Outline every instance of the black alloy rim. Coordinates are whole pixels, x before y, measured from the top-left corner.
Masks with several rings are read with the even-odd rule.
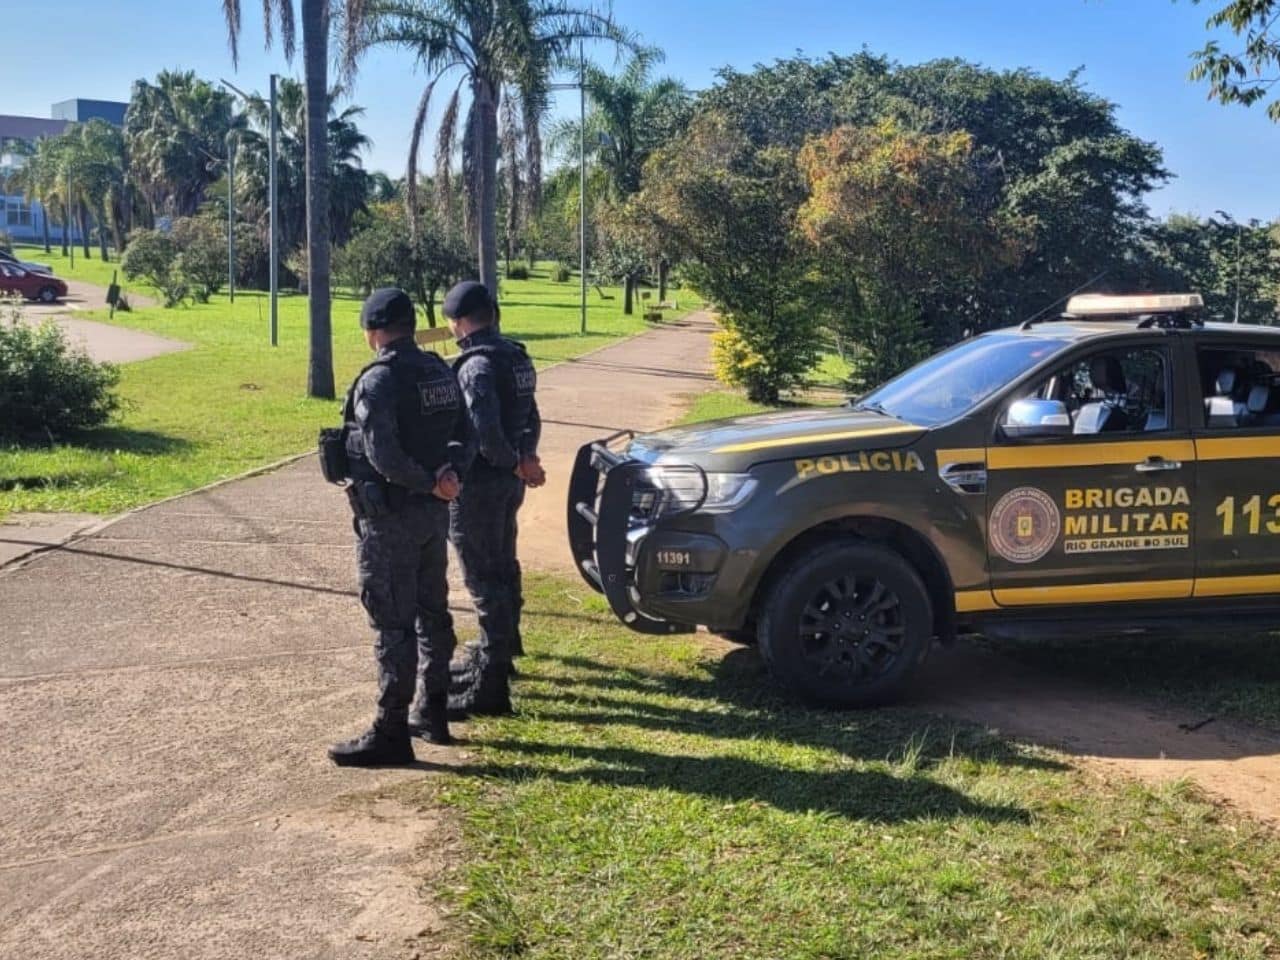
[[[899,597],[875,576],[845,575],[825,582],[816,590],[801,612],[799,630],[803,657],[817,675],[859,684],[873,681],[891,670],[902,654],[905,637],[905,614]]]

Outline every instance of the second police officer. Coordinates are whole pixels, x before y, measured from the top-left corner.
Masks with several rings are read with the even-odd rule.
[[[450,679],[449,664],[456,642],[448,601],[447,564],[448,503],[457,495],[473,455],[471,430],[454,373],[438,355],[420,350],[414,340],[415,310],[409,295],[395,287],[376,290],[363,305],[360,321],[376,359],[356,378],[343,410],[348,494],[355,514],[360,598],[374,629],[379,688],[375,722],[361,737],[330,747],[330,756],[337,765],[363,766],[413,763],[410,726],[419,726],[432,742],[448,743],[447,696]],[[421,689],[421,701],[410,716],[416,685]]]
[[[457,551],[465,582],[474,602],[480,630],[479,643],[468,649],[449,702],[451,716],[506,714],[511,710],[509,687],[513,656],[521,653],[519,623],[523,601],[516,549],[517,515],[527,487],[541,486],[546,478],[537,455],[541,424],[535,399],[536,373],[523,344],[500,335],[498,304],[483,284],[468,280],[450,289],[441,307],[462,352],[454,365],[475,437],[478,452],[464,479],[462,492],[451,505],[450,537]]]

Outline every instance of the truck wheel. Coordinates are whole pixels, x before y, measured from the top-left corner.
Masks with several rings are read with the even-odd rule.
[[[794,563],[777,582],[764,606],[759,633],[761,654],[780,684],[808,702],[825,706],[858,707],[888,702],[900,692],[928,651],[933,632],[931,600],[918,572],[899,554],[890,548],[864,541],[842,540],[825,544]]]
[[[50,304],[55,302],[58,298],[57,289],[51,286],[44,286],[38,291],[37,298],[43,303]]]

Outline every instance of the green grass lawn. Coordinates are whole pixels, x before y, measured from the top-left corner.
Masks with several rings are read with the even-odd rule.
[[[111,250],[111,261],[105,263],[99,259],[99,251],[96,245],[91,246],[91,258],[84,258],[82,248],[77,247],[75,253],[75,267],[71,267],[70,257],[62,255],[60,247],[53,245],[50,253],[45,254],[43,246],[16,244],[13,251],[18,258],[49,265],[57,276],[66,279],[80,280],[106,287],[111,281],[113,273],[119,271],[118,259]],[[127,292],[134,290],[145,295],[154,295],[149,286],[125,280],[120,273],[117,280]]]
[[[713,647],[700,637],[643,638],[618,625],[585,586],[531,577],[524,635],[530,651],[517,684],[518,716],[475,723],[454,777],[430,777],[406,789],[423,805],[447,804],[460,816],[467,855],[451,887],[467,957],[573,958],[1078,958],[1271,957],[1280,949],[1280,840],[1263,828],[1219,810],[1184,784],[1156,790],[1074,769],[1060,756],[1015,744],[972,727],[900,710],[846,713],[808,711],[774,695],[755,649]]]
[[[123,366],[119,392],[125,407],[111,426],[54,446],[0,447],[0,516],[13,511],[75,511],[111,513],[175,494],[313,447],[318,429],[338,422],[340,401],[306,400],[307,300],[299,295],[282,297],[278,348],[268,345],[268,299],[260,292],[240,292],[233,304],[220,295],[206,305],[141,309],[117,315],[112,322],[194,344],[191,350]],[[525,342],[540,367],[589,351],[647,328],[639,315],[624,317],[620,290],[607,301],[590,291],[587,335],[579,335],[578,287],[573,282],[561,284],[537,276],[527,281],[503,281],[503,331]],[[369,354],[358,326],[359,298],[341,295],[334,300],[333,335],[337,390],[340,397]],[[106,322],[105,310],[87,315]]]

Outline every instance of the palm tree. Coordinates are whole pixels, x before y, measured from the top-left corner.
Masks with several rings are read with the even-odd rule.
[[[692,103],[688,90],[674,78],[651,79],[652,67],[664,57],[657,48],[641,48],[619,75],[613,76],[594,65],[588,65],[585,78],[586,92],[592,106],[586,118],[586,142],[598,146],[597,160],[608,175],[610,198],[621,202],[639,190],[644,163],[655,149],[668,142],[687,122]],[[551,134],[552,149],[577,151],[580,133],[578,121],[563,121]]]
[[[308,375],[308,395],[331,400],[334,396],[330,290],[329,164],[327,123],[330,109],[328,70],[331,0],[300,0],[306,109],[306,193],[310,345]],[[293,0],[263,0],[266,45],[270,47],[277,24],[286,58],[292,61],[296,40],[296,24]],[[361,27],[368,0],[343,0],[338,10],[348,35],[347,49],[354,50],[354,37]],[[221,0],[234,62],[238,64],[238,46],[241,24],[241,0]]]
[[[437,142],[436,186],[444,197],[452,191],[449,167],[456,144],[462,86],[467,86],[471,99],[461,143],[468,233],[473,236],[480,268],[480,280],[497,293],[497,239],[498,115],[503,95],[519,100],[525,148],[525,194],[535,196],[540,186],[541,128],[552,70],[567,59],[576,40],[605,39],[629,47],[632,40],[615,26],[609,15],[556,0],[366,0],[362,30],[348,33],[349,59],[377,44],[410,48],[429,76],[412,127],[405,191],[412,232],[417,232],[418,154],[434,90],[452,72],[461,75],[441,118]]]
[[[279,244],[286,255],[304,247],[307,217],[306,164],[306,97],[301,83],[286,78],[279,85],[278,106],[277,188]],[[372,143],[356,124],[364,109],[351,105],[340,112],[332,111],[327,123],[329,168],[330,241],[342,246],[349,239],[356,215],[367,207],[370,175],[361,165],[360,156]],[[263,222],[263,236],[266,232],[269,167],[269,106],[260,98],[250,99],[247,111],[250,127],[239,137],[238,158],[250,215],[257,214]],[[336,88],[329,97],[331,105],[341,93]]]
[[[105,263],[108,259],[107,236],[108,225],[113,231],[113,241],[118,253],[123,247],[121,222],[126,180],[125,143],[123,135],[119,129],[103,120],[95,118],[83,124],[74,126],[67,131],[75,157],[77,184],[98,222],[100,256]]]
[[[244,122],[235,114],[233,97],[190,72],[161,71],[153,84],[141,79],[134,84],[125,119],[124,136],[131,163],[130,170],[146,199],[152,221],[159,215],[178,217],[193,215],[204,200],[207,189],[218,179],[217,165],[211,162],[224,156],[227,133]]]

